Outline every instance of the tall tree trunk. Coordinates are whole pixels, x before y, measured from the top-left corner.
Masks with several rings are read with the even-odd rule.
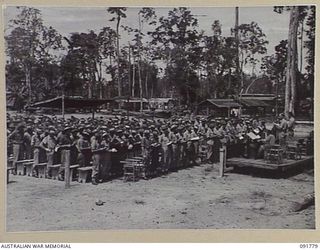
[[[93,78],[92,73],[90,78],[89,76],[88,83],[88,97],[89,99],[93,98]]]
[[[140,96],[141,100],[140,105],[140,111],[144,110],[143,109],[143,103],[142,99],[143,93],[142,85],[141,66],[141,50],[140,46],[141,42],[141,22],[140,13],[138,14],[139,28],[139,35],[138,52],[138,70],[139,80]]]
[[[240,78],[241,80],[240,85],[239,92],[240,94],[242,87],[243,89],[244,83],[244,74],[243,70],[244,66],[244,54],[242,50],[241,52],[241,57],[240,72]]]
[[[136,96],[135,95],[135,70],[136,72],[135,67],[135,60],[133,56],[133,71],[132,76],[133,74],[132,79],[132,97]]]
[[[139,83],[140,97],[141,101],[140,102],[140,111],[144,110],[143,109],[143,99],[142,101],[143,95],[142,81],[141,76],[141,69],[140,60],[139,58],[138,67],[138,71]]]
[[[94,97],[92,96],[96,96],[96,85],[97,81],[95,72],[94,68],[91,68],[91,70],[89,80],[89,97],[90,99]]]
[[[145,95],[147,99],[149,97],[148,88],[148,72],[146,68],[147,73],[146,71],[145,84],[145,92],[146,94]]]
[[[122,88],[120,78],[120,54],[119,37],[119,28],[120,22],[120,18],[118,15],[117,22],[116,30],[117,36],[116,42],[117,50],[117,79],[118,91],[118,95],[119,97],[122,96]]]
[[[288,42],[287,65],[286,73],[285,102],[285,114],[288,118],[289,112],[294,113],[296,99],[297,77],[297,71],[298,67],[297,62],[297,38],[298,24],[299,8],[295,6],[291,8],[290,15],[289,31],[288,38]]]
[[[295,111],[295,107],[297,99],[297,83],[298,63],[298,54],[297,43],[298,23],[299,11],[299,7],[295,7],[295,16],[293,26],[293,30],[292,45],[293,49],[292,58],[292,70],[291,75],[292,73],[291,92],[291,100],[289,109],[290,113],[291,111],[294,115]]]
[[[129,95],[130,97],[130,92],[132,92],[132,83],[131,68],[131,54],[130,43],[128,43],[128,78],[129,82],[128,80],[129,84]]]
[[[287,62],[286,73],[285,92],[285,104],[284,111],[286,116],[288,117],[289,113],[289,107],[291,96],[291,76],[290,72],[291,62],[291,53],[292,55],[291,48],[291,42],[292,42],[290,38],[291,28],[291,20],[292,12],[290,16],[289,35],[288,43],[287,56]]]
[[[29,106],[30,105],[32,100],[32,95],[31,80],[31,71],[29,66],[26,66],[25,68],[25,72],[26,84],[28,91],[28,98],[27,102]]]
[[[112,81],[111,81],[114,85],[114,76],[112,68],[113,64],[112,61],[112,57],[110,53],[109,57],[110,71]],[[106,90],[105,96],[108,98],[111,98],[112,84],[108,84]]]
[[[302,72],[303,60],[303,37],[304,27],[304,23],[302,20],[301,25],[301,34],[300,49],[300,71],[299,69],[300,73]]]
[[[99,62],[99,69],[97,73],[98,73],[98,77],[99,89],[99,99],[103,99],[103,91],[102,76],[102,62]]]
[[[150,98],[153,98],[154,94],[154,84],[152,81],[151,86],[151,91]],[[171,96],[172,98],[172,93]]]
[[[239,24],[239,7],[235,7],[235,33],[236,51],[236,77],[238,82],[239,80],[239,63],[240,65],[239,58],[239,32],[238,28]],[[238,86],[238,90],[240,93],[240,86],[239,81],[237,85]]]

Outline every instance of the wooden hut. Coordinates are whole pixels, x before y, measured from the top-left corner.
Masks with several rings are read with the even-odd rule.
[[[264,115],[272,112],[272,109],[276,107],[276,98],[274,95],[270,94],[244,94],[240,97],[238,101],[243,107],[243,112],[250,115],[257,114]]]
[[[253,115],[257,114],[261,115],[265,115],[267,110],[267,109],[271,107],[271,105],[261,100],[257,99],[245,98],[243,98],[238,101],[242,106],[242,110],[243,114]]]
[[[175,103],[173,98],[151,98],[148,100],[149,108],[150,109],[152,109],[160,111],[171,110],[173,108],[174,108]]]
[[[233,99],[208,99],[198,104],[198,114],[203,115],[211,115],[225,117],[230,117],[231,111],[233,109],[239,109],[242,105],[238,103]]]

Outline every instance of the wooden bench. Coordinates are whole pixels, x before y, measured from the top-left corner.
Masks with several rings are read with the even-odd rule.
[[[123,164],[130,163],[141,162],[144,160],[140,159],[136,159],[130,158],[123,161],[121,161],[119,162]]]
[[[13,157],[11,157],[7,159],[7,183],[9,183],[9,174],[11,170],[11,174],[15,169],[15,167],[13,165]]]
[[[53,180],[59,179],[58,178],[59,174],[59,170],[61,166],[61,164],[57,164],[55,165],[51,165],[47,166],[51,172],[51,176]]]
[[[205,162],[207,159],[208,146],[206,145],[200,145],[198,155],[199,153],[199,157],[201,161],[201,162]]]
[[[92,170],[92,166],[89,166],[85,167],[77,168],[78,172],[78,182],[81,183],[86,183],[88,178],[88,176],[91,172]]]
[[[9,182],[9,173],[11,170],[11,172],[16,168],[12,167],[7,167],[7,185]]]
[[[72,182],[74,176],[75,170],[76,170],[81,166],[77,164],[73,165],[71,165],[70,168],[70,176]]]
[[[32,176],[34,162],[26,162],[28,163],[24,163],[24,166],[26,171],[26,175],[28,176]]]
[[[13,157],[9,157],[7,160],[7,167],[9,168],[14,167],[13,164]]]
[[[28,159],[30,160],[21,160],[16,162],[17,174],[20,175],[25,175],[25,165],[23,164],[33,162],[33,159]]]
[[[144,158],[140,156],[134,156],[136,157],[132,157],[131,159],[135,159],[140,160],[142,161]]]
[[[38,177],[41,178],[45,178],[46,176],[47,163],[38,163],[40,164],[36,164],[35,167],[37,169],[38,173]]]

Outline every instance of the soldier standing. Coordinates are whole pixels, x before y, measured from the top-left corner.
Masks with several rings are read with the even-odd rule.
[[[100,164],[100,154],[93,154],[92,158],[93,162],[92,171],[92,183],[93,185],[97,185],[98,184],[98,180]],[[100,136],[96,133],[91,139],[91,149],[92,151],[97,150],[100,148]]]
[[[57,144],[57,142],[55,136],[55,132],[52,128],[50,131],[49,129],[49,134],[45,137],[44,138],[40,144],[40,147],[46,151],[47,159],[47,165],[53,165],[53,157],[55,148]],[[47,166],[46,173],[46,177],[49,178],[50,178],[49,168]]]
[[[207,162],[211,163],[212,161],[213,163],[213,147],[214,143],[213,138],[214,134],[212,128],[213,128],[213,124],[211,122],[210,124],[206,131],[207,145]]]
[[[9,135],[8,140],[12,140],[13,146],[13,165],[15,169],[14,172],[15,175],[16,173],[16,162],[21,159],[22,155],[22,148],[24,133],[24,126],[23,124],[19,124],[13,132]]]
[[[85,155],[83,154],[82,150],[88,148],[90,148],[89,138],[89,134],[87,132],[83,131],[78,135],[79,137],[76,143],[76,147],[78,151],[77,162],[79,163],[80,167],[85,167],[86,165]]]
[[[32,133],[32,129],[31,127],[27,127],[27,128],[24,134],[23,138],[24,154],[24,158],[27,159],[31,159],[32,157],[32,150],[31,143]]]
[[[150,154],[151,146],[152,143],[150,137],[150,132],[147,130],[145,130],[141,141],[142,155],[143,156],[146,167],[147,170],[152,172],[153,175],[155,171],[155,170],[153,166],[151,166],[151,158]]]
[[[160,139],[159,143],[160,142],[162,149],[162,170],[163,173],[167,173],[171,164],[171,142],[169,138],[169,132],[167,128],[165,128],[167,127],[163,128],[163,132],[159,139]]]
[[[295,123],[295,119],[293,113],[291,112],[289,112],[288,130],[288,135],[291,139],[294,135]]]
[[[177,168],[178,160],[178,141],[176,133],[176,125],[173,125],[169,134],[169,139],[172,143],[172,156],[170,169],[175,169]]]
[[[32,136],[31,141],[31,146],[33,150],[33,153],[34,163],[33,167],[39,163],[40,150],[41,136],[41,130],[37,128]],[[32,171],[32,175],[34,176],[38,176],[37,175],[34,171],[34,168]]]
[[[185,163],[185,143],[186,143],[184,139],[183,133],[184,127],[180,126],[178,129],[177,137],[178,143],[179,158],[178,159],[178,168],[180,168],[184,167]]]
[[[70,136],[71,127],[66,127],[59,135],[57,139],[57,142],[59,146],[68,145],[70,146],[72,143]],[[66,161],[66,152],[67,151],[63,150],[61,152],[61,164],[59,169],[59,173],[58,180],[64,181],[64,175],[65,167],[64,165]]]
[[[109,137],[107,132],[104,132],[102,136],[102,140],[100,146],[100,147],[105,149],[105,151],[101,153],[100,154],[100,164],[101,168],[100,172],[101,172],[102,181],[107,181],[111,176],[111,156],[109,151],[108,153],[109,147]]]

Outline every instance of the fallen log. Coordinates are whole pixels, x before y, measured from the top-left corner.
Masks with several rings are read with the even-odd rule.
[[[307,194],[303,201],[301,202],[295,202],[292,207],[290,211],[293,212],[299,212],[315,204],[315,198],[314,194]]]

